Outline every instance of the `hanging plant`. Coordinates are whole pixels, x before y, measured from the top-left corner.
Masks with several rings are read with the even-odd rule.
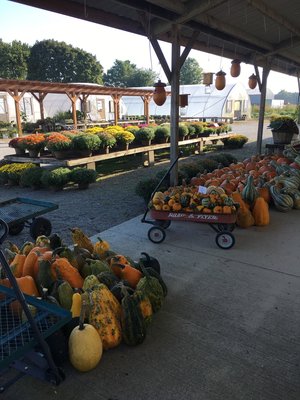
[[[248,84],[249,88],[251,89],[255,89],[257,85],[257,76],[254,74],[253,74],[249,77]]]
[[[230,73],[232,77],[238,77],[240,74],[241,69],[240,64],[241,61],[237,59],[235,59],[231,62],[231,66]]]
[[[226,73],[221,70],[220,71],[216,73],[215,86],[217,90],[222,90],[225,88],[226,82],[226,78],[225,80]]]

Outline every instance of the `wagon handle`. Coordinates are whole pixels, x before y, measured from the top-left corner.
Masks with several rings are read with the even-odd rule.
[[[8,234],[9,230],[8,224],[4,221],[5,220],[0,219],[0,226],[1,230],[4,229],[4,232],[0,238],[0,246],[4,242]]]

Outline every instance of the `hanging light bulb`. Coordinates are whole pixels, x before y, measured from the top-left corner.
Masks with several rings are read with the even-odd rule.
[[[231,62],[231,66],[230,73],[232,77],[238,77],[240,74],[241,69],[240,65],[241,61],[237,59],[235,59]]]
[[[154,88],[153,97],[154,102],[159,106],[161,106],[165,103],[166,99],[166,93],[165,88],[166,84],[161,82],[161,80],[158,80],[158,82],[154,84]]]
[[[249,77],[248,84],[249,88],[251,89],[255,89],[257,85],[257,76],[254,74],[253,74]]]

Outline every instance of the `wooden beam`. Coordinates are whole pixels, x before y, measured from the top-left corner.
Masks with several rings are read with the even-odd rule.
[[[247,0],[247,1],[250,5],[258,10],[263,14],[270,18],[277,23],[298,36],[300,36],[300,28],[292,23],[286,19],[280,14],[275,11],[261,0]],[[286,7],[288,7],[289,6],[287,2]]]
[[[76,106],[76,102],[78,98],[78,95],[74,93],[66,92],[67,95],[71,101],[72,105],[72,115],[73,119],[74,129],[77,129],[77,119]]]
[[[212,0],[205,2],[199,2],[199,0],[189,0],[185,5],[183,9],[179,4],[176,13],[177,11],[180,15],[176,20],[169,23],[157,23],[153,29],[154,34],[157,35],[170,30],[170,26],[174,23],[178,24],[182,24],[190,20],[199,15],[204,13],[213,8],[228,1],[229,0]]]
[[[169,82],[171,81],[171,72],[167,62],[164,55],[158,42],[153,36],[149,37],[150,42],[155,52],[160,63]]]
[[[116,95],[112,95],[114,106],[114,124],[117,125],[118,123],[119,118],[120,114],[120,109],[119,105],[121,96]]]
[[[144,114],[146,118],[146,124],[149,124],[150,120],[149,109],[149,104],[151,100],[152,96],[142,96],[142,98],[144,106]]]
[[[199,31],[194,31],[190,39],[180,57],[180,70],[183,65],[188,55],[193,47],[194,44],[200,33]]]

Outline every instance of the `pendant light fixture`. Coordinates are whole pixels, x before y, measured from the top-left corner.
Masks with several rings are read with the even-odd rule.
[[[161,80],[158,80],[158,82],[154,84],[154,88],[153,97],[154,102],[159,106],[161,106],[165,103],[166,99],[166,93],[165,88],[166,84],[161,82]]]
[[[253,74],[249,77],[248,84],[249,88],[251,89],[255,89],[257,85],[257,76],[254,74]]]
[[[230,73],[232,77],[238,77],[240,74],[241,69],[240,65],[241,61],[237,59],[233,59],[235,60],[232,60],[231,65]]]
[[[222,90],[225,88],[226,82],[226,78],[225,80],[226,73],[224,71],[220,70],[220,71],[216,73],[215,86],[217,90]]]

